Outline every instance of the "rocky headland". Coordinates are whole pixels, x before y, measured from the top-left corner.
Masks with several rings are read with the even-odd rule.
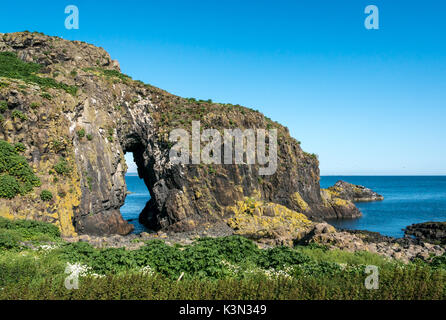
[[[26,181],[8,168],[1,168],[6,180],[14,184],[0,199],[0,216],[41,220],[58,225],[65,236],[81,234],[96,235],[129,234],[134,227],[120,217],[120,208],[124,203],[127,192],[124,176],[126,172],[125,153],[133,153],[140,177],[144,180],[152,198],[141,215],[141,221],[153,230],[182,232],[193,230],[201,225],[217,223],[234,217],[232,225],[247,225],[234,215],[241,214],[241,206],[252,199],[262,203],[261,221],[287,219],[299,224],[306,219],[322,220],[328,218],[358,217],[361,213],[350,200],[339,198],[335,192],[326,192],[320,189],[318,160],[316,156],[302,151],[299,142],[289,135],[288,129],[264,116],[260,112],[237,105],[217,103],[179,97],[121,74],[119,65],[105,50],[83,42],[66,40],[37,33],[0,34],[0,101],[2,105],[0,135],[11,155],[5,162],[22,156],[21,161],[34,176]],[[169,158],[171,143],[168,138],[170,131],[178,127],[189,131],[193,120],[200,121],[202,127],[220,130],[228,128],[276,128],[278,133],[278,165],[276,173],[270,176],[259,176],[259,165],[193,165],[173,164]]]
[[[265,246],[315,242],[350,250],[367,250],[398,258],[410,260],[427,252],[440,253],[444,248],[415,242],[384,239],[373,241],[361,234],[337,230],[322,222],[327,219],[357,218],[362,215],[353,202],[383,200],[382,196],[367,188],[340,181],[330,188],[321,190],[318,156],[303,151],[299,141],[290,136],[288,129],[257,111],[237,105],[180,97],[133,79],[121,73],[119,64],[104,49],[79,41],[70,41],[37,33],[0,34],[0,198],[0,216],[12,219],[30,219],[48,222],[58,226],[67,241],[87,241],[99,246],[123,246],[130,249],[137,247],[140,241],[158,237],[173,242],[187,242],[202,236],[243,235]],[[168,133],[177,128],[190,130],[192,121],[200,121],[202,128],[227,129],[277,129],[278,136],[276,173],[269,176],[259,175],[259,164],[195,165],[174,164],[168,155],[172,146]],[[124,154],[132,152],[140,174],[152,197],[140,216],[140,221],[155,232],[132,235],[133,226],[123,219],[120,212],[127,194],[125,175],[127,170]],[[427,239],[429,235],[424,231],[416,232]]]

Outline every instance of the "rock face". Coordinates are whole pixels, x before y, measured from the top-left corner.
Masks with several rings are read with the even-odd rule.
[[[236,205],[230,209],[231,213],[227,222],[229,226],[235,230],[235,234],[241,235],[263,244],[272,245],[280,245],[293,246],[294,243],[304,237],[312,228],[314,224],[304,215],[279,204],[269,203],[264,203],[263,201],[253,198],[247,198],[243,201],[238,201]]]
[[[413,236],[418,239],[430,243],[446,245],[446,222],[425,222],[427,223],[414,224],[408,227],[404,230],[406,235]]]
[[[2,112],[0,138],[12,144],[21,143],[24,148],[23,153],[42,183],[30,193],[18,195],[13,199],[0,199],[0,215],[12,218],[25,218],[49,221],[59,226],[64,235],[85,234],[95,235],[126,234],[132,231],[132,226],[122,219],[119,208],[124,204],[127,191],[124,177],[127,170],[124,157],[125,153],[132,152],[141,177],[147,186],[152,198],[141,215],[141,221],[153,230],[187,231],[205,223],[214,223],[230,218],[237,203],[254,195],[261,201],[281,206],[314,219],[353,217],[361,215],[353,203],[320,190],[318,160],[315,156],[302,151],[300,143],[291,137],[287,129],[258,112],[240,106],[181,98],[121,74],[118,63],[112,60],[106,51],[85,43],[26,32],[0,35],[0,54],[11,52],[16,55],[20,68],[0,66],[0,99],[6,106]],[[190,132],[192,121],[200,121],[202,128],[229,129],[278,129],[278,161],[276,173],[267,177],[259,175],[259,165],[236,164],[220,165],[187,165],[171,163],[169,153],[173,143],[169,141],[169,134],[173,129],[182,128]],[[38,196],[45,189],[54,195],[50,200]]]
[[[384,197],[375,192],[370,189],[360,185],[356,185],[343,181],[338,181],[334,186],[329,188],[328,190],[335,194],[340,198],[346,200],[354,202],[363,202],[380,201],[384,200]]]

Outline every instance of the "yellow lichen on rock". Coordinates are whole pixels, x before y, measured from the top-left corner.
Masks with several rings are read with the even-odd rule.
[[[245,198],[245,201],[238,201],[236,205],[227,209],[231,212],[231,216],[227,221],[228,225],[235,230],[236,234],[242,235],[253,239],[272,244],[292,245],[294,240],[298,240],[308,233],[313,224],[304,214],[291,210],[284,206],[274,203],[266,203],[253,198]]]
[[[79,206],[81,197],[81,191],[79,181],[79,177],[75,166],[73,166],[73,170],[70,176],[70,190],[65,193],[64,197],[57,195],[56,199],[57,207],[57,212],[60,230],[62,235],[68,237],[75,236],[77,235],[73,224],[73,219],[74,215],[73,208]]]
[[[308,210],[309,206],[301,196],[299,192],[295,192],[292,196],[292,199],[295,204],[299,206],[300,210],[304,212]]]

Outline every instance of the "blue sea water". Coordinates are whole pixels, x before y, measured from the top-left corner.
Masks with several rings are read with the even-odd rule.
[[[134,225],[135,227],[134,233],[138,234],[142,232],[147,231],[145,227],[138,222],[139,215],[144,208],[146,204],[150,199],[150,194],[143,180],[139,178],[136,174],[129,174],[125,177],[127,186],[127,190],[131,193],[127,195],[125,203],[123,207],[121,207],[121,214],[125,220],[130,220],[130,223]]]
[[[328,221],[336,227],[348,229],[376,231],[384,235],[396,237],[402,237],[404,234],[403,229],[411,224],[432,221],[446,221],[446,176],[328,176],[321,176],[321,187],[326,188],[333,185],[339,180],[343,180],[351,183],[365,186],[383,195],[385,200],[381,202],[356,203],[357,206],[363,214],[363,217],[356,219]]]
[[[402,229],[411,224],[432,221],[446,221],[446,176],[321,176],[321,187],[326,188],[341,180],[356,184],[363,185],[383,195],[386,200],[379,202],[356,203],[363,214],[362,218],[354,219],[329,221],[336,227],[350,229],[375,231],[387,236],[400,237],[404,235]],[[121,209],[122,217],[135,225],[135,233],[139,233],[147,230],[138,221],[138,217],[149,199],[150,195],[143,181],[137,175],[126,175],[127,189],[132,193],[127,196],[125,204]]]

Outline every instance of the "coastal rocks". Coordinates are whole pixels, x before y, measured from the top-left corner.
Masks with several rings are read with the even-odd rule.
[[[321,189],[321,197],[325,207],[333,209],[327,214],[325,218],[329,218],[333,219],[334,218],[339,219],[348,218],[352,219],[353,218],[358,218],[362,216],[362,214],[352,201],[344,199],[339,197],[337,193],[329,189]]]
[[[301,239],[300,244],[306,244],[315,243],[327,246],[332,249],[338,249],[353,252],[362,251],[366,251],[378,254],[390,258],[399,260],[407,263],[415,259],[429,260],[433,256],[442,256],[446,251],[446,247],[423,242],[407,238],[398,239],[383,236],[378,233],[363,231],[338,231],[331,226],[325,223],[321,223],[316,225],[308,235]]]
[[[127,194],[125,153],[133,153],[139,176],[143,179],[151,195],[151,200],[141,216],[141,222],[156,231],[175,232],[191,232],[205,225],[222,226],[222,222],[229,218],[230,210],[246,197],[256,193],[260,202],[284,207],[280,216],[290,216],[292,212],[300,212],[310,219],[349,218],[361,216],[352,202],[330,194],[321,193],[319,182],[320,177],[317,157],[302,150],[298,141],[291,137],[287,128],[256,111],[237,105],[217,103],[179,97],[121,74],[118,62],[113,61],[105,50],[77,41],[69,41],[36,33],[0,34],[0,52],[13,52],[20,61],[37,63],[42,66],[39,75],[44,75],[45,81],[25,81],[16,75],[0,77],[0,100],[8,103],[3,115],[4,121],[0,129],[0,139],[13,143],[21,143],[24,147],[24,155],[43,183],[31,193],[11,199],[0,199],[0,214],[9,218],[23,218],[47,221],[59,226],[63,235],[72,236],[78,234],[101,235],[126,235],[132,231],[132,226],[119,215]],[[226,129],[277,129],[277,171],[271,176],[260,176],[260,165],[235,164],[225,165],[188,165],[171,163],[169,155],[172,144],[168,137],[172,130],[180,128],[190,132],[192,121],[200,121],[201,128]],[[44,189],[55,195],[48,201],[43,201],[39,196]],[[13,109],[23,115],[23,122],[13,118]],[[260,220],[275,220],[267,215],[268,208]]]
[[[425,222],[427,223],[414,224],[409,226],[404,230],[405,234],[409,236],[413,236],[418,239],[422,241],[431,243],[435,244],[439,244],[446,245],[446,222]]]
[[[329,188],[320,190],[321,197],[324,207],[332,209],[327,211],[325,214],[325,219],[343,219],[348,218],[352,219],[361,217],[362,213],[357,208],[353,202],[380,201],[384,199],[384,197],[373,191],[363,186],[356,185],[343,181],[338,181],[335,185]]]
[[[305,215],[291,210],[284,206],[272,203],[267,203],[251,198],[245,198],[245,201],[239,201],[236,206],[227,209],[230,217],[227,221],[229,226],[234,229],[234,233],[265,244],[272,245],[281,245],[292,246],[294,242],[300,239],[311,230],[314,223],[309,220]]]
[[[335,185],[327,189],[331,192],[331,193],[342,199],[354,202],[363,202],[380,201],[384,200],[384,197],[368,188],[359,185],[355,185],[344,181],[338,181]]]

